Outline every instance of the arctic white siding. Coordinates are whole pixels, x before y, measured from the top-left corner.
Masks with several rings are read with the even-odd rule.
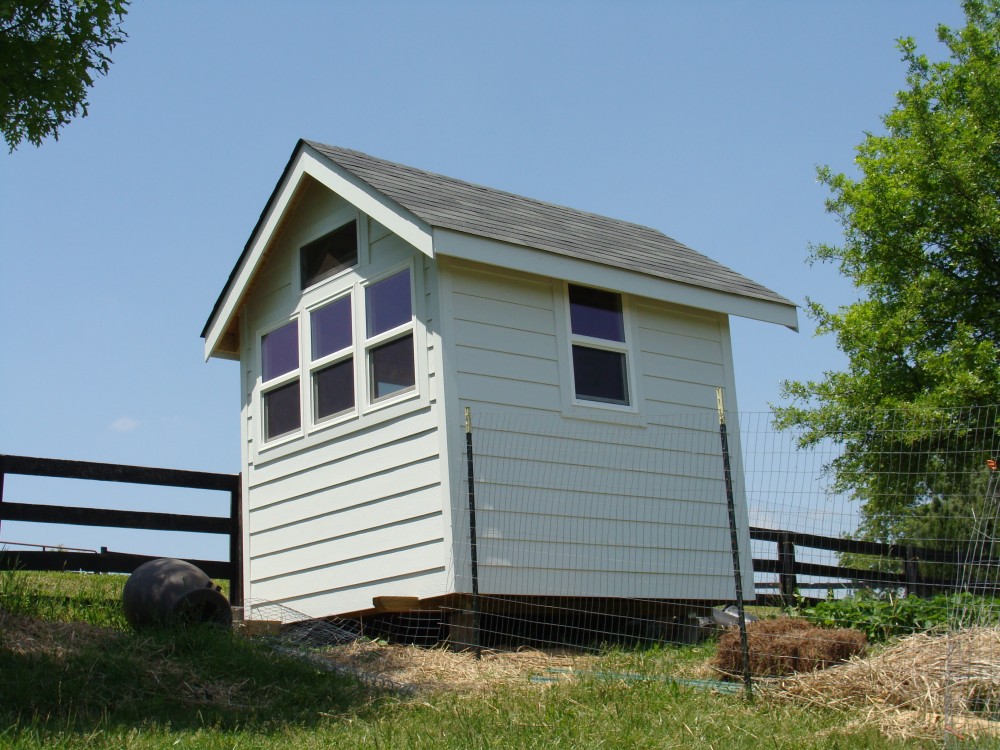
[[[435,332],[438,306],[434,265],[411,246],[318,184],[309,184],[296,197],[244,307],[242,316],[241,361],[244,378],[245,502],[248,598],[281,603],[313,617],[370,609],[373,597],[386,594],[428,597],[444,593],[445,551],[437,390],[439,338]],[[416,389],[386,403],[364,404],[364,379],[355,386],[359,411],[345,419],[310,426],[305,418],[302,434],[261,444],[259,423],[259,332],[303,313],[303,309],[349,282],[360,283],[408,263],[414,277]],[[303,294],[298,279],[298,248],[352,217],[357,217],[360,248],[357,268],[346,273],[346,281],[325,281]],[[303,373],[300,388],[309,388],[308,377]],[[355,336],[355,360],[362,356]]]
[[[461,263],[442,266],[443,294],[448,295],[457,402],[473,410],[480,588],[483,593],[560,596],[643,597],[662,599],[724,599],[733,597],[732,562],[714,387],[731,388],[726,317],[648,300],[625,298],[632,373],[636,391],[632,411],[572,403],[564,282]],[[459,521],[455,526],[456,589],[469,591],[468,529]],[[453,507],[456,519],[467,517],[462,496]],[[749,550],[741,495],[738,499],[743,523],[744,550]],[[452,454],[462,455],[461,442],[452,440]],[[744,553],[745,566],[749,585],[749,556]],[[455,473],[465,468],[452,461]]]

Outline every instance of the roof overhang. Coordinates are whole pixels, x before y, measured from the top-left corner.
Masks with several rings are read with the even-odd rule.
[[[320,154],[303,140],[299,142],[260,217],[201,334],[205,341],[205,357],[239,358],[231,329],[256,273],[260,270],[269,247],[304,180],[310,177],[353,205],[428,256],[433,258],[434,246],[431,227],[412,213]]]
[[[797,306],[791,303],[783,303],[681,283],[618,267],[599,265],[592,262],[435,227],[433,231],[433,243],[436,254],[568,281],[577,284],[607,288],[629,294],[780,325],[798,331]]]

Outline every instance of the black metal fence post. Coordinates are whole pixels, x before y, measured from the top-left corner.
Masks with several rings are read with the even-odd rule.
[[[736,520],[735,503],[725,412],[722,388],[716,390],[725,483],[735,586],[735,592],[737,603],[745,688],[748,699],[753,698],[746,620],[737,524]]]
[[[464,408],[465,422],[468,493],[472,590],[473,630],[473,643],[476,659],[481,659],[480,615],[478,564],[476,517],[474,459],[473,446],[471,410],[468,406]]]

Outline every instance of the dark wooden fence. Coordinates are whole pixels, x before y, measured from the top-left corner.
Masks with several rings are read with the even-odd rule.
[[[236,475],[19,456],[0,455],[0,522],[13,521],[224,534],[229,537],[229,557],[228,561],[208,560],[189,560],[211,577],[228,579],[230,583],[230,601],[239,605],[243,602],[241,505],[241,476]],[[11,502],[4,497],[4,477],[9,474],[129,483],[226,492],[230,497],[230,512],[228,517],[189,515],[136,511],[126,511]],[[0,549],[0,570],[19,568],[30,570],[74,570],[101,573],[131,573],[136,567],[156,557],[134,554],[110,552],[104,547],[99,553],[72,551],[13,551]]]
[[[1000,558],[977,559],[962,551],[949,551],[924,548],[911,545],[896,545],[829,537],[806,533],[751,527],[750,532],[751,539],[776,543],[777,558],[753,559],[754,572],[779,575],[777,598],[758,594],[758,601],[774,599],[788,605],[794,604],[800,588],[819,588],[897,587],[905,589],[906,593],[922,596],[957,591],[968,576],[964,573],[978,569],[998,569]],[[872,556],[898,562],[895,566],[903,572],[894,572],[802,562],[795,557],[797,547]],[[930,563],[944,564],[956,573],[948,578],[932,577],[923,574],[922,567]],[[798,575],[833,579],[826,582],[799,584]],[[774,588],[774,584],[758,584],[758,588]],[[1000,583],[987,582],[991,588],[1000,587]]]

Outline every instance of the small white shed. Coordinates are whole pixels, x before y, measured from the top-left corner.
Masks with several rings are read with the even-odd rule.
[[[624,431],[642,429],[651,414],[715,411],[715,387],[724,387],[727,411],[736,412],[729,326],[730,314],[797,328],[796,306],[787,299],[647,227],[521,197],[319,143],[299,141],[203,329],[206,356],[240,361],[245,596],[278,602],[315,617],[370,612],[376,597],[412,597],[426,604],[469,593],[463,410],[580,424],[618,444]],[[533,552],[550,541],[525,539],[517,556],[496,554],[489,544],[520,533],[499,523],[485,530],[479,554],[480,592],[511,596],[551,596],[561,593],[562,581],[587,579],[587,596],[719,601],[734,596],[732,574],[690,575],[692,566],[666,524],[660,538],[637,516],[633,530],[656,555],[654,576],[648,568],[595,571],[546,563]],[[518,499],[537,508],[558,503],[559,513],[546,513],[546,525],[573,516],[559,540],[576,548],[608,543],[594,499],[569,503],[550,482],[538,481]],[[513,430],[514,456],[530,453],[537,429]],[[751,586],[745,505],[739,495],[746,583]],[[709,553],[729,556],[729,533],[709,535]],[[671,502],[669,479],[653,476]],[[607,538],[629,530],[608,528]],[[569,440],[560,455],[575,452]]]

